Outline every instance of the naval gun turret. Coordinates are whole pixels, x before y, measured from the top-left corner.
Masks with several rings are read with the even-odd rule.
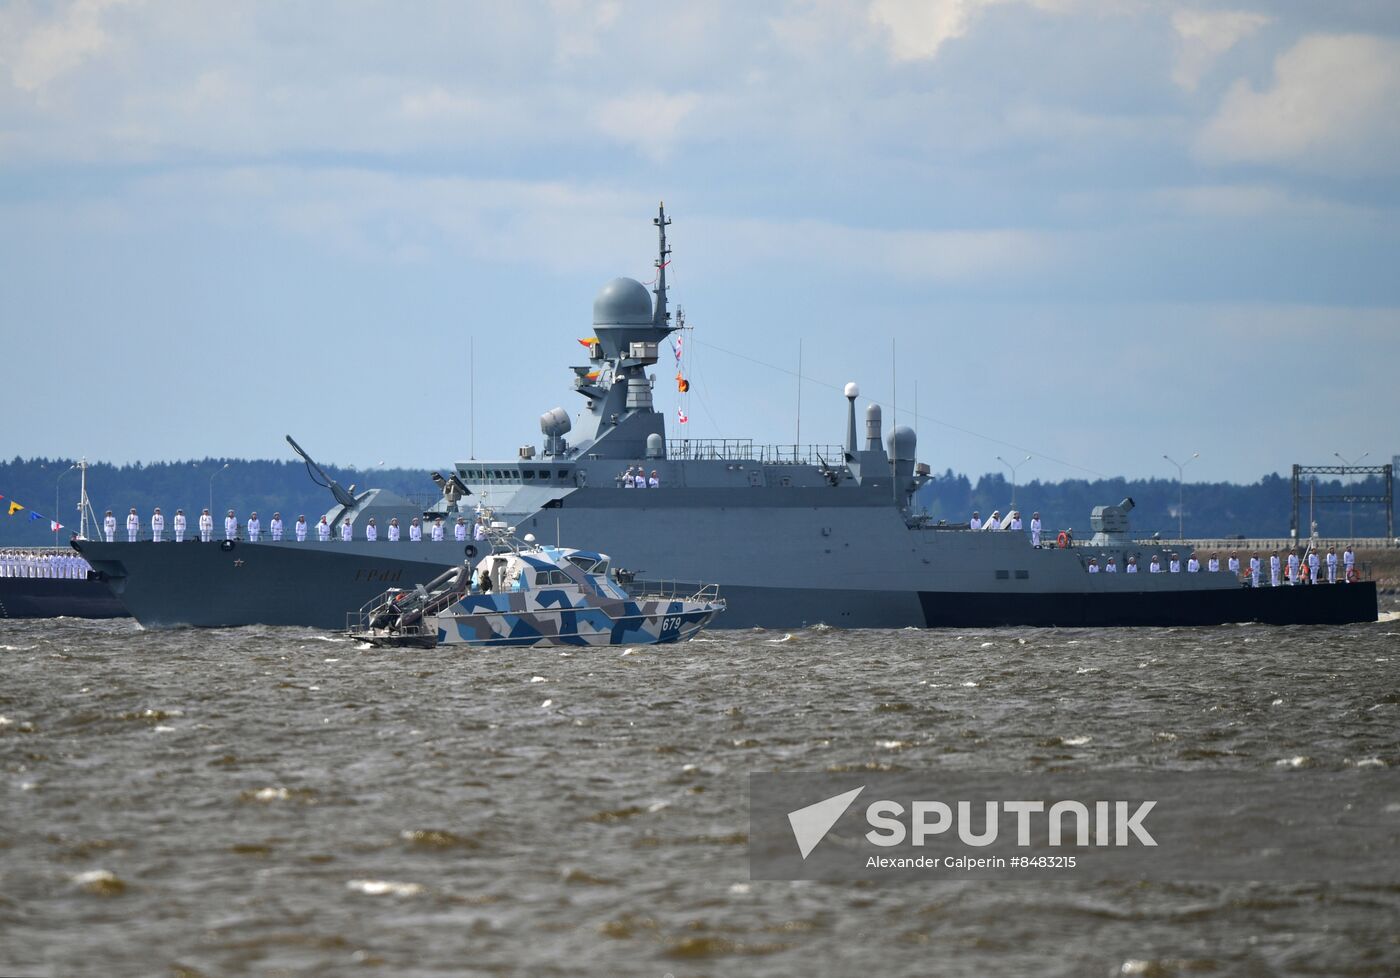
[[[1125,497],[1118,505],[1096,505],[1091,512],[1090,521],[1094,534],[1089,542],[1091,546],[1118,547],[1132,546],[1133,541],[1131,537],[1128,513],[1136,506],[1132,497]]]

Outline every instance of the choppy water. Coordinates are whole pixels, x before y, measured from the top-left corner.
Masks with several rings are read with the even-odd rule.
[[[659,650],[438,652],[367,650],[327,633],[290,629],[142,632],[129,622],[0,622],[0,973],[44,975],[901,975],[1380,975],[1400,972],[1400,886],[949,882],[856,885],[748,881],[746,783],[749,772],[942,767],[1013,771],[1116,765],[1253,771],[1284,763],[1309,772],[1400,765],[1400,620],[1340,628],[1233,627],[1182,630],[708,633],[691,644]]]

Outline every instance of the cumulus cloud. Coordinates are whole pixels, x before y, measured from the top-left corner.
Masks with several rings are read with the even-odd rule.
[[[1400,120],[1394,108],[1400,101],[1400,41],[1363,34],[1316,34],[1307,36],[1275,59],[1272,84],[1260,91],[1243,79],[1234,83],[1196,141],[1197,153],[1208,161],[1299,165],[1311,169],[1393,170],[1400,155]]]
[[[110,39],[102,18],[108,9],[126,4],[130,0],[80,0],[68,7],[61,19],[41,21],[27,5],[19,4],[0,16],[0,38],[10,37],[9,44],[0,40],[0,61],[8,66],[13,84],[22,91],[37,93],[58,79],[76,69],[91,57],[108,46]]]
[[[1177,41],[1176,61],[1172,71],[1172,80],[1187,92],[1196,90],[1201,80],[1219,58],[1241,41],[1271,21],[1271,17],[1253,12],[1224,10],[1216,11],[1181,9],[1172,14],[1172,25]]]

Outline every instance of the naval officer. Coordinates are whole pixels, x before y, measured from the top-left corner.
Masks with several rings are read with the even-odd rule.
[[[295,538],[297,542],[304,542],[307,534],[307,526],[304,514],[300,514],[294,526]]]
[[[201,542],[210,542],[212,539],[213,527],[213,519],[206,507],[199,518],[198,523]]]
[[[1030,524],[1030,528],[1033,547],[1039,549],[1042,526],[1040,512],[1034,512]]]
[[[435,517],[431,530],[431,538],[433,542],[442,542],[444,538],[444,527],[442,517]]]
[[[630,465],[622,476],[622,486],[625,488],[635,488],[634,477],[634,467]]]
[[[999,531],[1001,528],[1001,515],[999,510],[994,510],[990,518],[985,522],[981,528],[984,531]]]
[[[973,511],[969,524],[969,529],[974,530],[980,530],[982,526],[982,522],[978,511]]]
[[[479,515],[473,528],[473,539],[476,541],[484,541],[487,535],[486,530],[486,521],[484,516]]]
[[[660,483],[657,470],[652,469],[647,484],[649,488],[659,488]]]
[[[280,516],[280,512],[275,511],[269,525],[270,534],[273,541],[281,541],[283,534],[283,522]]]
[[[1355,556],[1352,546],[1348,544],[1343,553],[1342,557],[1344,568],[1344,582],[1351,583],[1353,576]]]
[[[1331,546],[1328,550],[1326,557],[1328,584],[1334,584],[1336,580],[1337,560],[1337,555],[1335,551],[1335,547]]]
[[[1100,572],[1100,569],[1097,563],[1097,559],[1094,557],[1090,557],[1088,563],[1087,571],[1091,574],[1096,574]]]
[[[1019,511],[1012,511],[1011,518],[1010,529],[1013,531],[1023,531],[1023,523]]]
[[[1227,566],[1232,574],[1238,577],[1240,573],[1240,560],[1236,552],[1232,551],[1229,557]]]
[[[1255,588],[1259,587],[1261,582],[1262,562],[1259,553],[1255,552],[1249,560],[1249,569],[1251,582],[1251,586]]]
[[[1220,570],[1220,565],[1218,553],[1212,553],[1207,565],[1208,571],[1215,573]]]
[[[1118,572],[1118,568],[1116,564],[1116,560],[1114,556],[1109,556],[1103,572],[1112,574]]]
[[[341,527],[341,538],[343,542],[350,542],[353,538],[353,529],[352,524],[349,519],[343,519]]]
[[[1190,556],[1187,563],[1187,573],[1197,573],[1200,569],[1200,564],[1196,554],[1193,552]]]
[[[466,522],[464,517],[459,516],[454,527],[454,537],[457,542],[465,542],[467,535],[467,531]]]
[[[373,542],[377,541],[378,532],[375,518],[371,515],[366,526],[365,537],[368,542]]]
[[[187,522],[182,509],[177,509],[173,525],[175,538],[175,542],[179,543],[183,542],[185,533],[187,528]]]
[[[126,528],[129,542],[134,542],[138,539],[139,533],[140,520],[135,508],[132,507],[126,520]]]
[[[422,530],[419,517],[414,517],[410,523],[409,532],[409,538],[410,542],[421,542],[422,538]]]
[[[400,529],[397,517],[392,517],[387,530],[387,538],[389,542],[399,542],[400,538]]]
[[[103,523],[104,532],[106,537],[106,542],[110,543],[114,542],[117,525],[113,512],[109,508],[106,512]]]
[[[1290,551],[1287,558],[1288,574],[1289,585],[1295,585],[1299,583],[1299,557],[1297,553]]]
[[[234,510],[230,509],[227,513],[224,523],[225,527],[225,540],[235,540],[238,535],[238,522]]]
[[[248,542],[259,542],[261,530],[261,523],[256,511],[253,511],[250,516],[247,522]]]
[[[1307,555],[1307,563],[1309,571],[1310,584],[1315,584],[1319,583],[1319,576],[1320,556],[1314,549]]]
[[[1281,583],[1281,562],[1277,550],[1271,552],[1269,560],[1271,587],[1278,587]]]
[[[1181,564],[1179,555],[1174,552],[1170,554],[1169,567],[1169,571],[1174,574],[1181,572]]]
[[[1128,557],[1125,573],[1130,574],[1135,574],[1139,572],[1136,554]]]
[[[161,542],[161,537],[164,531],[165,521],[162,513],[160,507],[155,507],[151,521],[152,538],[153,542]]]
[[[320,521],[317,525],[318,539],[321,542],[328,542],[331,536],[331,527],[326,516],[323,515]]]
[[[635,488],[647,488],[648,485],[645,471],[643,467],[639,465],[636,470],[635,481]]]
[[[1153,554],[1149,566],[1149,572],[1154,574],[1161,573],[1161,566],[1158,554]]]

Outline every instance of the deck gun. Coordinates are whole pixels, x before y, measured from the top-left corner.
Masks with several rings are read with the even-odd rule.
[[[431,478],[442,492],[448,503],[455,507],[458,501],[465,496],[472,494],[469,488],[454,474],[445,479],[440,472],[432,471]]]
[[[354,508],[356,500],[352,493],[341,486],[333,479],[299,446],[291,436],[287,435],[286,440],[293,449],[306,463],[308,470],[317,484],[329,489],[337,502],[347,509]],[[318,474],[320,479],[315,479]]]

